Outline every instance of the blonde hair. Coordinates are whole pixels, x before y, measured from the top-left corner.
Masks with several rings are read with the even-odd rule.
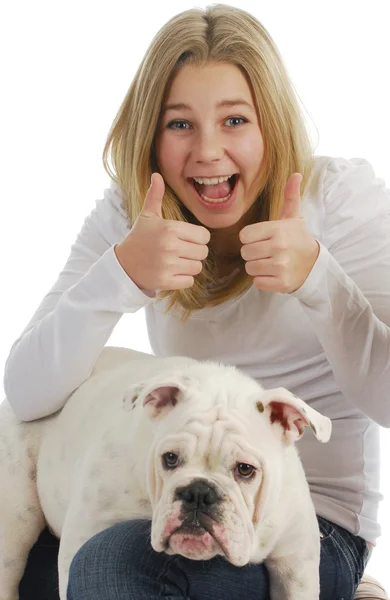
[[[154,148],[154,142],[165,93],[178,70],[184,65],[191,64],[202,66],[208,61],[228,63],[238,66],[244,74],[252,90],[265,148],[259,194],[254,206],[256,214],[254,221],[278,219],[287,180],[293,172],[302,173],[301,194],[303,194],[313,166],[313,150],[293,86],[278,50],[270,35],[257,19],[245,11],[228,5],[216,4],[203,9],[197,8],[187,10],[175,16],[162,27],[148,48],[110,130],[103,152],[103,163],[108,174],[118,185],[122,192],[130,222],[134,223],[140,212],[150,183],[152,172],[159,171]],[[181,307],[185,319],[194,310],[219,304],[246,291],[252,284],[252,278],[246,274],[244,262],[239,256],[239,275],[229,284],[218,289],[218,257],[214,256],[211,239],[209,256],[203,263],[203,268],[191,288],[160,293],[161,298],[168,297],[168,310]],[[198,223],[166,184],[162,208],[163,218]],[[109,164],[110,154],[113,170]]]

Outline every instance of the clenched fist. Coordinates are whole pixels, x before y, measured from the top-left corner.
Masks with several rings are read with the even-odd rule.
[[[300,185],[302,178],[301,174],[295,173],[289,178],[285,190],[284,201],[278,220],[252,224],[245,227],[241,230],[239,235],[242,245],[241,254],[246,263],[246,272],[253,277],[254,284],[258,289],[276,292],[289,293],[293,292],[303,285],[317,259],[319,252],[319,245],[308,229],[301,210]]]
[[[153,173],[151,181],[151,185],[147,193],[142,210],[129,233],[123,241],[115,246],[115,253],[120,264],[127,274],[140,289],[147,291],[177,290],[191,287],[194,283],[194,277],[202,271],[202,261],[208,256],[208,249],[207,244],[210,240],[210,232],[204,227],[184,222],[172,220],[164,220],[162,216],[162,202],[165,189],[164,181],[160,173]]]

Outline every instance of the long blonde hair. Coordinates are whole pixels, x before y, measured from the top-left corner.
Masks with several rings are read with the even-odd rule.
[[[175,16],[160,29],[147,50],[109,132],[103,154],[103,163],[108,174],[118,185],[122,192],[130,222],[134,223],[142,208],[153,172],[158,171],[154,142],[165,93],[176,73],[183,65],[192,64],[201,65],[208,61],[229,63],[238,66],[244,74],[252,90],[265,148],[259,192],[255,205],[255,221],[278,219],[286,182],[294,171],[302,174],[301,192],[303,196],[314,162],[312,146],[294,88],[275,43],[260,22],[246,11],[228,5],[216,4],[203,9],[197,8],[187,10]],[[168,297],[168,310],[180,308],[184,319],[194,310],[219,304],[246,291],[252,284],[252,278],[246,274],[244,262],[238,257],[239,273],[230,284],[218,288],[218,257],[214,256],[211,239],[209,256],[203,263],[203,268],[191,288],[160,293],[161,298]],[[166,184],[162,207],[163,218],[198,223]]]

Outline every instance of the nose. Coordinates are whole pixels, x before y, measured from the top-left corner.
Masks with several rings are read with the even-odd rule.
[[[223,156],[224,150],[221,138],[218,132],[214,130],[215,129],[211,127],[206,130],[198,131],[194,142],[193,151],[194,159],[199,163],[211,163],[220,160]]]
[[[206,482],[202,480],[196,480],[187,486],[177,489],[175,493],[175,499],[181,500],[183,503],[185,508],[193,510],[196,509],[206,509],[215,505],[218,501],[218,497],[215,489]]]

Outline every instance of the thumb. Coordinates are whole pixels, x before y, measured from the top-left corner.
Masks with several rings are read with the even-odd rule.
[[[279,219],[299,218],[302,217],[301,202],[300,186],[303,178],[300,173],[293,173],[289,178],[285,188],[284,199],[283,204],[281,208],[280,215]]]
[[[141,215],[145,217],[158,216],[156,217],[162,218],[162,202],[165,190],[165,186],[164,181],[162,177],[159,173],[153,173],[151,179],[151,184],[146,195],[144,203],[142,208]]]

